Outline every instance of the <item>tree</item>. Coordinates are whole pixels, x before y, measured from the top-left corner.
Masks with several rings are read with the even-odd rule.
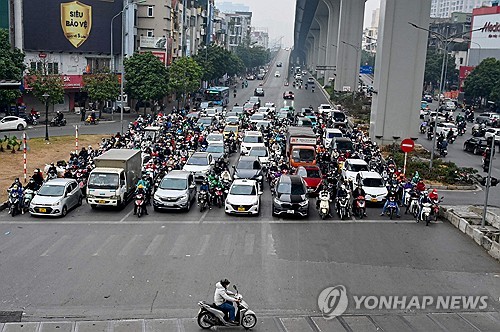
[[[254,46],[250,47],[239,45],[236,49],[235,53],[242,61],[247,69],[254,68],[258,68],[256,67],[262,66],[269,62],[270,58],[270,51],[265,49],[260,46]]]
[[[25,55],[19,49],[15,48],[12,49],[9,40],[9,34],[7,29],[0,29],[0,79],[21,81],[23,77],[23,73],[25,69],[24,60]],[[20,90],[0,90],[0,106],[8,104],[17,98],[21,96]]]
[[[169,88],[171,92],[175,92],[176,95],[183,94],[185,99],[187,93],[192,92],[196,90],[200,87],[200,83],[203,73],[203,69],[193,58],[189,57],[181,57],[173,62],[169,69]]]
[[[362,50],[361,57],[361,66],[370,66],[374,67],[375,63],[375,53],[369,52],[365,50]]]
[[[427,53],[425,69],[424,78],[424,82],[428,85],[439,87],[440,82],[441,78],[441,72],[443,60],[443,53],[438,52],[434,49],[428,49]],[[448,87],[458,86],[458,71],[456,68],[455,58],[454,55],[448,55],[447,59],[447,63],[446,80],[448,83]],[[446,85],[444,88],[446,89]]]
[[[226,74],[229,76],[233,76],[244,71],[244,65],[240,58],[239,58],[234,54],[216,45],[211,45],[207,48],[200,48],[197,54],[192,58],[201,66],[203,73],[202,79],[206,81],[211,81],[218,80]]]
[[[135,53],[132,57],[125,59],[125,76],[126,82],[125,89],[129,96],[140,101],[149,101],[162,99],[168,93],[168,73],[164,64],[150,52],[144,53]]]
[[[487,58],[482,61],[468,76],[464,83],[464,93],[467,98],[478,99],[490,99],[498,104],[500,101],[500,89],[498,83],[500,80],[500,60],[496,60],[495,58]]]
[[[88,94],[89,98],[93,101],[98,102],[100,106],[100,111],[104,106],[104,102],[111,100],[116,100],[120,93],[120,86],[117,75],[113,74],[108,71],[102,71],[104,72],[95,73],[88,75],[84,75],[84,89]]]
[[[63,80],[61,76],[57,74],[52,74],[49,69],[48,60],[44,59],[39,67],[35,70],[30,70],[29,75],[27,78],[26,82],[29,87],[32,91],[35,97],[43,103],[45,103],[45,97],[42,96],[46,93],[49,95],[49,100],[52,105],[64,102],[64,85]]]

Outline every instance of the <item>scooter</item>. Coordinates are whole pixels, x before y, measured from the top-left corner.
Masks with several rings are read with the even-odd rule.
[[[421,123],[420,128],[420,132],[421,134],[425,134],[425,132],[427,128],[427,121],[426,123],[425,121]]]
[[[24,192],[23,204],[24,210],[23,212],[27,212],[25,211],[28,210],[31,200],[32,200],[36,193],[35,191],[28,189],[27,188]]]
[[[444,157],[443,158],[447,156],[448,152],[446,148],[439,148],[440,157]]]
[[[144,194],[140,193],[137,193],[135,196],[134,205],[135,203],[136,213],[139,219],[145,212],[144,209],[145,199]]]
[[[208,208],[208,193],[205,191],[200,191],[198,195],[198,205],[200,209],[200,212],[202,212],[206,209]]]
[[[419,208],[418,204],[419,198],[417,197],[412,197],[411,196],[409,209],[410,213],[415,217],[413,218],[417,218],[417,223],[418,221],[418,216]]]
[[[210,304],[204,301],[199,301],[198,304],[200,307],[197,318],[198,325],[203,329],[210,329],[214,326],[227,326],[231,327],[240,326],[248,330],[256,326],[257,320],[256,314],[251,310],[250,310],[248,305],[243,299],[242,295],[238,293],[237,287],[233,286],[237,293],[234,297],[239,301],[232,304],[235,308],[235,319],[238,323],[237,325],[233,324],[226,320],[226,314],[214,304]]]
[[[320,191],[318,198],[319,202],[318,208],[318,212],[322,220],[323,220],[330,216],[330,203],[331,201],[330,194],[327,190],[323,189],[325,190]]]
[[[396,214],[397,208],[397,204],[396,200],[392,197],[390,199],[389,197],[389,202],[387,206],[386,214],[388,214],[389,215],[391,220],[395,218],[394,217]]]
[[[425,221],[426,225],[427,227],[430,221],[432,209],[432,204],[430,203],[423,203],[422,206],[422,210],[420,218],[421,220]]]
[[[341,220],[343,220],[350,217],[350,212],[348,207],[349,203],[349,201],[348,197],[339,197],[338,199],[338,203],[337,212]]]
[[[18,214],[22,212],[20,206],[20,198],[18,192],[10,189],[9,194],[8,204],[9,208],[9,215],[10,213],[13,218],[16,214]]]
[[[60,120],[56,117],[55,117],[51,120],[50,125],[51,126],[66,126],[67,123],[65,118],[64,118],[61,120]]]
[[[222,207],[224,198],[224,194],[223,190],[221,186],[217,186],[215,189],[215,194],[214,201],[215,205],[216,205],[220,208]]]
[[[358,196],[354,201],[354,208],[353,213],[360,219],[361,219],[365,216],[366,212],[366,204],[365,197],[363,196]]]

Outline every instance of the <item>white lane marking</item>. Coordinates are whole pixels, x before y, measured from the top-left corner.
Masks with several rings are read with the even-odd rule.
[[[211,236],[209,234],[205,234],[204,236],[203,234],[201,241],[202,245],[197,255],[199,256],[204,255],[208,247],[209,241]]]
[[[106,241],[91,255],[95,257],[100,255],[106,246],[108,245],[118,237],[118,235],[110,235],[106,240]]]
[[[69,255],[71,256],[75,256],[80,253],[80,251],[84,249],[85,245],[86,246],[94,239],[95,235],[93,234],[89,234],[76,246],[72,248]]]
[[[274,240],[272,234],[268,233],[270,234],[267,234],[267,254],[270,255],[276,255],[276,251],[274,247]]]
[[[69,235],[65,235],[60,238],[46,250],[39,256],[48,256],[50,252],[52,252],[63,244],[66,240],[70,238],[70,236]]]
[[[208,208],[202,215],[199,220],[198,223],[201,224],[203,223],[207,215],[210,210]]]
[[[36,238],[27,245],[15,253],[14,252],[14,256],[21,256],[25,254],[30,250],[34,248],[49,238],[49,236],[42,236]]]
[[[178,236],[174,244],[174,245],[169,254],[169,256],[178,256],[183,245],[186,241],[186,235],[182,234]]]
[[[121,222],[122,222],[126,219],[133,213],[133,209],[123,217],[120,221]]]
[[[222,250],[221,255],[229,255],[229,254],[231,250],[232,240],[232,236],[228,234],[227,233],[224,237],[222,245]]]
[[[161,243],[165,237],[165,235],[161,234],[163,235],[156,235],[144,253],[144,255],[150,255],[148,256],[154,255],[156,251],[159,247]]]
[[[252,255],[253,253],[254,244],[255,240],[255,234],[247,234],[245,238],[244,253],[246,255]]]
[[[140,237],[143,235],[134,235],[121,250],[118,255],[121,256],[126,256],[131,250],[133,246],[135,241]]]

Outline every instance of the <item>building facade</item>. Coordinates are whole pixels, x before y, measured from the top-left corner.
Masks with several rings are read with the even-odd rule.
[[[476,66],[483,60],[490,57],[500,59],[500,6],[495,6],[491,7],[479,8],[473,11],[472,24],[472,30],[480,29],[477,31],[472,32],[470,43],[468,59],[468,66]]]
[[[484,6],[491,6],[492,1],[482,0],[432,0],[431,7],[431,18],[447,18],[451,16],[453,12],[459,12],[472,13],[473,9],[478,8]]]
[[[241,45],[250,44],[252,12],[237,12],[233,13],[228,13],[226,16],[228,20],[228,50],[233,52],[237,46]]]
[[[269,47],[269,35],[267,29],[268,28],[261,28],[253,27],[251,28],[250,39],[250,43],[251,45],[263,47],[264,49],[268,49]]]

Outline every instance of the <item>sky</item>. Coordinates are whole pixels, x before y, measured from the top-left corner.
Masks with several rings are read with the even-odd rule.
[[[292,46],[293,42],[293,35],[295,8],[296,0],[215,0],[216,7],[218,2],[231,2],[235,4],[242,4],[248,6],[253,14],[252,17],[252,26],[262,28],[268,28],[268,32],[270,37],[270,47],[283,35],[283,46]],[[365,17],[364,26],[371,26],[371,19],[372,11],[380,6],[380,0],[367,0],[365,4]]]

